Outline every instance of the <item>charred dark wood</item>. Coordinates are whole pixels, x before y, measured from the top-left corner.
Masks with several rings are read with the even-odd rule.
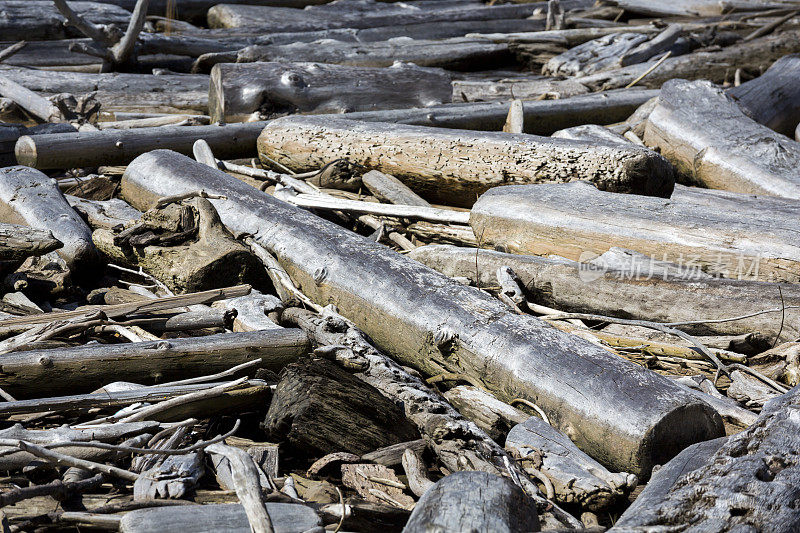
[[[141,383],[156,383],[160,381],[189,378],[224,371],[234,366],[261,357],[261,367],[277,371],[309,350],[306,334],[292,328],[250,332],[220,334],[203,337],[134,343],[81,346],[58,350],[35,350],[4,355],[1,367],[3,378],[3,388],[16,397],[24,398],[93,390],[112,380],[123,380]]]
[[[668,262],[679,264],[728,278],[762,281],[799,281],[797,231],[790,225],[776,225],[772,212],[794,213],[798,207],[790,200],[767,197],[751,198],[733,193],[711,194],[699,192],[669,200],[635,195],[624,195],[600,191],[587,182],[500,187],[487,192],[476,202],[471,212],[471,225],[484,244],[509,253],[537,255],[558,255],[575,261],[593,259],[616,245]],[[751,236],[746,242],[740,239],[742,233]]]
[[[210,194],[225,194],[228,200],[212,200],[224,222],[232,231],[249,233],[275,256],[301,290],[314,301],[338,305],[342,315],[352,320],[384,350],[404,363],[415,365],[431,376],[449,372],[472,374],[503,400],[524,396],[542,407],[558,429],[568,434],[581,448],[602,463],[637,474],[648,473],[653,464],[664,461],[692,442],[722,435],[720,416],[666,379],[620,359],[593,344],[553,328],[533,318],[510,313],[505,305],[480,291],[462,285],[376,243],[263,194],[228,175],[173,152],[157,151],[141,156],[128,167],[122,181],[123,195],[135,206],[147,205],[160,196],[204,189]],[[621,435],[611,443],[606,437],[609,431]],[[573,370],[565,382],[564,367]]]
[[[249,64],[218,64],[212,69],[209,90],[209,112],[212,121],[244,121],[255,112],[266,114],[294,111],[306,113],[339,113],[353,111],[422,107],[449,102],[451,94],[450,76],[443,71],[419,68],[412,65],[399,65],[385,69],[350,67],[311,63],[259,63]]]
[[[482,472],[467,472],[452,473],[428,489],[416,505],[404,529],[404,533],[420,533],[433,530],[452,531],[462,531],[468,529],[491,531],[539,531],[540,527],[535,504],[524,492],[509,479]]]
[[[297,117],[280,118],[268,124],[258,139],[259,154],[265,161],[275,160],[297,171],[316,169],[333,160],[342,158],[397,177],[426,199],[463,206],[470,206],[477,195],[497,185],[512,183],[531,183],[554,180],[569,180],[572,175],[592,181],[605,190],[656,195],[670,195],[674,182],[673,169],[662,157],[641,148],[629,147],[593,146],[579,142],[497,132],[478,133],[465,130],[453,130],[382,123],[366,123],[326,117]],[[393,154],[392,158],[375,158],[373,147],[376,141]]]
[[[324,359],[304,359],[286,367],[282,373],[264,422],[263,427],[272,437],[287,441],[295,451],[323,455],[329,453],[344,451],[351,453],[362,454],[377,448],[418,438],[418,433],[399,408],[380,394],[375,388],[361,381],[336,365]]]

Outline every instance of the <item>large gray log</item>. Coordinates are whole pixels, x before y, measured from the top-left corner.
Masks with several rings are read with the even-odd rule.
[[[735,99],[744,109],[746,114],[758,122],[778,132],[791,137],[795,127],[800,121],[800,83],[796,83],[800,75],[800,54],[787,55],[774,63],[765,73],[758,77],[728,90],[728,95]]]
[[[519,458],[533,461],[533,467],[541,471],[551,480],[558,501],[570,504],[577,504],[592,511],[597,511],[607,508],[620,500],[636,487],[638,480],[636,476],[624,472],[612,473],[576,447],[570,439],[539,418],[534,416],[513,427],[506,438],[505,449],[511,452],[516,451]]]
[[[800,337],[800,308],[800,290],[793,284],[782,285],[781,293],[774,283],[746,280],[714,278],[696,270],[685,280],[670,270],[659,272],[658,257],[639,265],[634,254],[625,264],[605,267],[594,261],[590,264],[561,258],[511,254],[490,250],[479,250],[446,245],[427,245],[411,251],[408,256],[451,277],[466,277],[483,287],[496,285],[495,271],[502,266],[509,266],[520,277],[533,302],[567,312],[587,313],[660,322],[683,322],[701,319],[713,320],[747,315],[770,309],[771,313],[760,314],[733,321],[711,322],[688,327],[687,331],[698,334],[721,335],[735,335],[756,332],[784,342]],[[786,319],[781,330],[782,299],[788,308],[784,310]]]
[[[650,146],[655,146],[682,172],[706,187],[753,194],[766,194],[800,199],[800,144],[750,119],[738,105],[720,89],[708,82],[700,81],[690,82],[675,80],[664,84],[655,109],[649,116],[643,140]]]
[[[331,63],[351,66],[370,67],[388,67],[398,61],[410,62],[422,67],[437,67],[467,71],[501,67],[513,63],[513,57],[508,45],[467,38],[455,38],[443,40],[414,40],[399,38],[394,40],[367,43],[332,41],[287,44],[281,45],[253,45],[241,50],[235,58],[238,63],[274,61],[297,61]]]
[[[56,350],[34,350],[5,354],[2,360],[3,388],[16,397],[23,398],[41,397],[44,391],[51,395],[93,390],[114,379],[142,383],[160,382],[221,372],[239,364],[261,357],[261,367],[277,371],[309,350],[308,336],[296,329],[272,329],[251,332],[221,334],[202,337],[133,343],[88,345]]]
[[[317,302],[337,304],[342,315],[356,323],[387,353],[432,375],[447,371],[472,374],[503,400],[524,396],[542,407],[558,429],[569,435],[580,447],[603,464],[645,476],[654,463],[663,462],[690,443],[721,435],[722,425],[718,415],[665,378],[616,357],[589,342],[552,328],[539,320],[510,313],[505,305],[480,291],[462,285],[380,245],[266,195],[224,173],[168,151],[157,151],[141,156],[128,166],[122,182],[123,195],[135,206],[148,205],[159,196],[203,189],[212,194],[224,194],[228,199],[212,200],[224,222],[232,231],[249,233],[275,255],[302,291]]]
[[[522,531],[531,532],[541,530],[534,501],[526,496],[524,492],[509,479],[483,472],[463,471],[448,475],[427,490],[417,503],[403,531],[405,533],[422,533],[432,531]]]
[[[260,62],[249,64],[218,64],[212,68],[209,86],[209,114],[212,121],[244,121],[256,111],[265,114],[291,112],[314,113],[340,113],[352,111],[423,107],[449,102],[452,90],[449,75],[443,71],[400,64],[387,68],[364,68],[312,63],[286,63]]]
[[[512,253],[538,255],[558,255],[568,259],[585,261],[616,247],[627,248],[661,260],[701,269],[715,275],[736,279],[797,282],[800,278],[800,240],[794,222],[798,209],[791,201],[769,197],[748,199],[742,195],[714,197],[700,194],[668,200],[636,195],[624,195],[600,191],[588,183],[577,182],[565,184],[547,184],[499,187],[486,192],[473,206],[470,221],[475,235],[481,238],[484,245]],[[776,222],[775,212],[784,214],[781,224]]]
[[[800,474],[800,419],[797,415],[799,405],[800,387],[796,387],[787,393],[769,401],[756,422],[745,430],[731,437],[703,465],[680,478],[658,502],[636,514],[628,514],[624,522],[618,524],[619,531],[640,531],[650,528],[669,526],[685,531],[763,531],[784,532],[797,531],[800,526],[800,511],[794,503],[800,496],[798,481]]]
[[[579,179],[590,180],[605,190],[654,195],[670,195],[674,184],[673,169],[663,158],[642,148],[592,145],[581,141],[572,141],[500,132],[477,132],[380,123],[363,123],[331,117],[312,117],[295,116],[278,119],[268,124],[258,139],[259,155],[266,160],[275,160],[298,171],[316,169],[331,161],[341,158],[396,176],[426,199],[454,205],[470,206],[478,195],[496,185]],[[379,143],[382,154],[375,154],[375,143]]]
[[[2,6],[2,17],[0,17],[0,38],[7,41],[61,39],[69,37],[76,37],[81,35],[74,27],[66,25],[66,20],[58,11],[52,2],[44,0],[4,0]],[[107,3],[82,1],[76,1],[69,4],[78,14],[95,24],[115,24],[122,28],[126,27],[131,16],[129,11]]]
[[[120,533],[173,533],[180,530],[192,531],[194,533],[217,533],[223,531],[231,533],[251,533],[251,528],[245,510],[241,504],[208,504],[204,505],[157,507],[132,511],[123,515],[119,528]],[[313,509],[305,505],[267,502],[265,506],[273,525],[275,533],[302,533],[322,526],[322,520]]]
[[[85,269],[93,267],[99,258],[91,239],[91,230],[81,218],[70,206],[59,189],[55,180],[34,169],[21,166],[14,166],[0,169],[0,217],[4,222],[17,223],[50,232],[65,245],[57,251],[76,275],[89,274]]]

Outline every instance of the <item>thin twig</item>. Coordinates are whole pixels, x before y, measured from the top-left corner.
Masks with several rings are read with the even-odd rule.
[[[8,58],[12,56],[21,50],[26,46],[27,42],[23,40],[16,43],[12,45],[7,47],[0,52],[0,62],[1,62]]]
[[[671,56],[672,51],[670,50],[660,59],[653,65],[638,77],[627,85],[626,84],[625,88],[631,88],[659,67],[665,60]]]
[[[3,445],[14,445],[23,450],[56,465],[76,467],[97,474],[105,474],[123,479],[129,481],[135,481],[139,478],[138,474],[119,468],[69,456],[26,441],[17,440],[11,444],[9,444],[3,438]]]
[[[520,398],[515,398],[508,403],[513,406],[516,403],[520,403],[529,407],[535,410],[541,417],[544,422],[551,424],[547,416],[543,410],[539,406],[532,402],[526,399]]]

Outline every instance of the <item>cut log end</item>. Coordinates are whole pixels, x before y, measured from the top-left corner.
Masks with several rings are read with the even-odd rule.
[[[17,141],[15,147],[15,153],[18,164],[27,166],[37,168],[37,154],[36,145],[33,139],[29,136],[21,136]]]

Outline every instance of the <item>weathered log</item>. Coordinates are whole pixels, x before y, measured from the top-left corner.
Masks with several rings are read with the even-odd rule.
[[[538,255],[554,254],[576,261],[592,259],[615,246],[633,250],[661,260],[696,268],[716,276],[734,279],[796,282],[800,280],[798,234],[791,225],[775,225],[774,212],[793,213],[798,209],[788,200],[767,197],[757,198],[728,194],[719,195],[696,192],[670,200],[634,195],[623,195],[600,191],[589,183],[576,182],[565,184],[544,184],[495,188],[484,194],[471,209],[471,225],[484,244],[511,253]],[[748,235],[748,239],[742,240],[740,235]]]
[[[800,198],[800,175],[796,172],[800,162],[800,144],[750,119],[737,104],[709,82],[688,82],[677,80],[664,84],[656,107],[648,118],[644,138],[646,144],[659,148],[662,154],[673,162],[680,171],[704,186],[738,192]]]
[[[125,514],[119,524],[119,532],[124,533],[171,533],[178,530],[190,530],[196,533],[212,533],[223,531],[234,533],[250,533],[251,529],[246,512],[241,504],[208,504],[204,505],[158,507],[131,511]],[[300,533],[314,530],[322,525],[322,520],[312,508],[304,505],[267,502],[265,505],[276,533]]]
[[[181,499],[192,492],[205,471],[202,452],[193,452],[188,454],[167,456],[160,464],[142,472],[133,485],[134,500],[151,500],[159,498]]]
[[[740,433],[730,437],[703,465],[680,478],[658,502],[636,514],[631,514],[619,525],[621,531],[667,526],[722,531],[745,527],[765,531],[794,531],[800,526],[800,512],[792,503],[798,496],[798,460],[800,449],[799,428],[796,413],[800,388],[796,387],[787,393],[770,401],[754,424]]]
[[[61,247],[63,243],[54,237],[51,231],[12,224],[0,223],[0,261],[21,261],[28,257],[44,255]]]
[[[630,141],[620,134],[615,132],[609,128],[593,124],[584,124],[586,125],[577,126],[560,130],[553,133],[552,137],[577,140],[582,140],[600,143],[624,145],[630,144]]]
[[[91,230],[75,211],[67,203],[54,180],[34,169],[21,166],[14,166],[0,169],[0,217],[6,222],[19,223],[50,232],[65,245],[57,251],[76,275],[90,274],[85,268],[94,266],[98,259],[97,252],[91,241]]]
[[[490,531],[539,531],[540,527],[535,504],[523,491],[507,478],[481,472],[470,472],[466,471],[450,474],[428,489],[416,505],[403,531],[405,533],[420,533],[433,530],[442,531],[462,531],[467,530]]]
[[[513,63],[513,55],[507,45],[466,38],[453,38],[442,40],[409,40],[403,39],[365,43],[358,43],[335,41],[326,41],[323,47],[317,42],[277,45],[252,45],[238,52],[236,63],[275,61],[289,62],[294,61],[318,62],[363,67],[388,67],[398,61],[413,63],[421,67],[437,67],[462,71],[482,70],[488,68],[495,68]]]
[[[533,318],[510,313],[504,304],[470,287],[466,287],[373,242],[259,192],[220,171],[169,151],[156,151],[140,157],[128,166],[122,182],[123,195],[135,206],[146,205],[162,195],[204,189],[210,194],[224,194],[228,199],[212,200],[224,222],[233,231],[250,233],[278,259],[302,291],[315,301],[336,304],[342,315],[354,321],[386,352],[433,375],[448,371],[471,374],[504,400],[522,396],[541,405],[558,429],[569,435],[580,447],[603,464],[646,476],[652,464],[666,460],[690,443],[721,435],[721,421],[710,407],[694,399],[664,378],[617,358],[597,346],[557,330]]]
[[[212,69],[209,87],[209,113],[212,121],[243,121],[255,112],[265,114],[291,112],[316,113],[340,113],[350,111],[423,107],[449,102],[451,94],[450,76],[443,71],[419,68],[412,65],[397,65],[384,69],[350,67],[311,63],[260,63],[249,64],[218,64]]]
[[[578,81],[570,79],[563,80],[546,77],[534,77],[536,78],[506,79],[497,81],[475,80],[456,80],[452,82],[453,93],[452,98],[453,102],[506,101],[514,98],[522,100],[534,100],[549,97],[566,98],[588,93],[588,89]]]
[[[52,2],[42,1],[6,0],[2,3],[4,15],[0,21],[0,34],[3,40],[37,40],[60,39],[82,36],[75,28],[65,24],[65,19],[58,11]],[[70,2],[70,6],[83,17],[96,24],[114,24],[125,28],[131,16],[130,12],[117,6],[99,2],[76,1]]]
[[[136,324],[154,333],[161,334],[165,332],[192,331],[211,329],[219,331],[221,329],[232,329],[234,321],[237,316],[237,310],[223,307],[211,308],[202,308],[202,306],[186,312],[161,316],[153,316],[135,320]],[[249,295],[239,298],[247,298]]]
[[[413,205],[425,207],[430,207],[429,203],[420,197],[399,180],[393,176],[375,170],[371,170],[362,176],[362,182],[369,191],[380,200],[391,203],[403,205]]]
[[[645,257],[646,262],[639,262],[633,253],[625,262],[617,265],[605,263],[606,253],[591,262],[505,253],[491,250],[478,250],[446,245],[429,245],[416,248],[407,255],[450,277],[467,277],[475,284],[485,287],[494,285],[496,269],[509,265],[520,278],[528,294],[530,301],[567,312],[589,313],[660,322],[678,322],[707,321],[682,328],[694,334],[733,335],[758,332],[768,338],[786,341],[800,337],[800,310],[791,307],[800,305],[800,292],[792,285],[782,285],[780,293],[776,284],[749,280],[727,279],[703,275],[696,265],[684,265],[691,269],[684,278],[674,269],[662,269],[657,257]],[[714,320],[737,317],[744,316],[740,320],[714,322]],[[781,331],[780,316],[783,311],[787,318]],[[754,314],[768,309],[770,313]],[[784,304],[790,307],[782,311]]]
[[[577,504],[586,509],[596,511],[606,509],[620,500],[636,487],[638,480],[635,475],[624,473],[612,473],[576,447],[567,437],[539,418],[531,417],[512,428],[505,441],[505,447],[521,459],[533,462],[532,467],[540,471],[552,482],[557,501],[569,504]]]
[[[377,448],[418,438],[418,433],[399,408],[380,394],[375,388],[359,380],[334,364],[324,359],[304,359],[288,366],[283,371],[262,427],[274,438],[287,441],[297,452],[323,455],[329,453],[345,451],[350,453],[363,454]]]
[[[464,130],[449,130],[382,123],[363,123],[330,117],[307,117],[293,116],[275,120],[266,127],[258,139],[259,155],[266,160],[275,160],[298,171],[316,169],[328,162],[343,157],[355,163],[396,176],[425,198],[453,205],[469,206],[474,202],[475,196],[497,185],[516,182],[529,183],[552,180],[567,181],[577,178],[592,180],[605,190],[657,195],[669,195],[675,182],[672,168],[661,157],[640,148],[631,147],[591,146],[585,143],[495,132],[478,133]],[[385,153],[391,153],[391,157],[375,157],[373,145],[379,141]]]
[[[231,329],[235,332],[242,332],[269,329],[277,329],[281,328],[271,317],[277,319],[284,306],[279,299],[271,294],[263,294],[258,291],[254,290],[248,295],[213,303],[211,308],[232,309],[237,311]]]
[[[3,388],[16,397],[26,398],[63,393],[93,390],[114,379],[143,383],[151,383],[198,376],[225,370],[258,357],[262,358],[261,367],[277,371],[309,350],[307,336],[300,331],[291,329],[273,329],[250,332],[221,334],[202,337],[121,344],[100,344],[53,350],[36,350],[6,354],[2,360]]]
[[[800,90],[796,82],[800,71],[800,55],[794,54],[783,57],[775,62],[765,73],[758,77],[728,90],[727,94],[739,103],[744,109],[746,114],[751,117],[759,123],[787,136],[791,137],[795,127],[800,121]]]
[[[655,17],[666,16],[701,16],[710,17],[724,14],[731,10],[755,11],[785,8],[786,4],[781,2],[747,1],[728,0],[721,2],[717,0],[678,0],[668,3],[654,3],[647,0],[613,0],[611,3],[622,8],[626,11],[636,14]]]
[[[620,32],[607,35],[572,48],[567,51],[552,58],[544,65],[542,73],[551,76],[581,76],[613,68],[619,64],[621,58],[648,40],[648,35],[643,33],[624,33]]]
[[[443,396],[463,415],[474,422],[494,440],[500,443],[504,442],[507,434],[516,424],[522,423],[530,416],[525,413],[499,400],[490,393],[474,386],[465,386],[461,385],[449,390]]]
[[[112,229],[129,224],[141,218],[142,213],[132,207],[121,199],[115,198],[108,200],[89,200],[72,196],[66,193],[65,197],[69,204],[74,209],[85,219],[92,229]]]

